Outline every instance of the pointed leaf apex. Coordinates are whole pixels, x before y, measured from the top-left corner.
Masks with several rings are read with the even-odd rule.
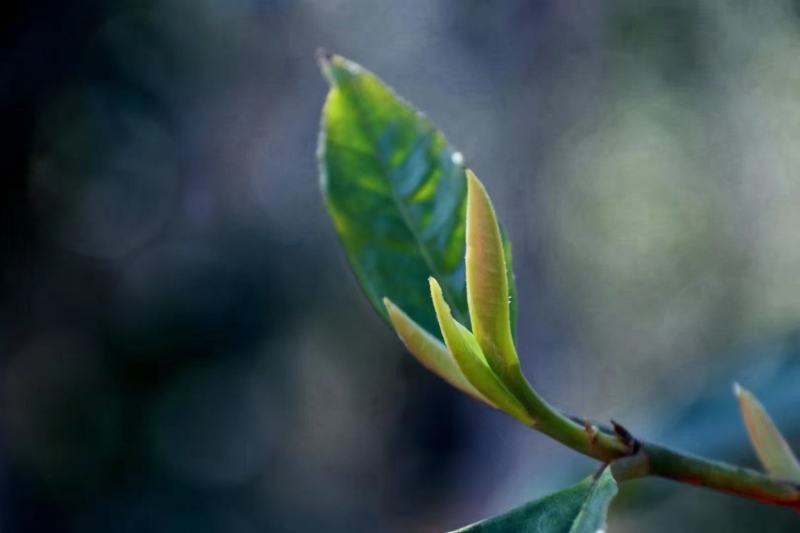
[[[360,75],[365,72],[361,65],[342,56],[328,51],[324,49],[318,49],[316,56],[320,70],[331,86],[336,86]]]
[[[438,282],[435,277],[429,275],[428,279],[429,287],[432,294],[433,294],[435,290],[437,292],[441,295],[441,288]]]
[[[324,48],[318,48],[316,51],[316,57],[318,65],[323,76],[330,85],[334,85],[335,82],[331,67],[335,55]]]
[[[324,68],[328,64],[329,64],[333,56],[333,54],[323,47],[316,48],[315,54],[317,61],[321,68]]]
[[[466,167],[466,175],[470,186],[477,186],[483,188],[482,184],[472,169]]]

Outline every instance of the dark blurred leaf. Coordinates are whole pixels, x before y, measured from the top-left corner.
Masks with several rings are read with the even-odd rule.
[[[332,86],[324,107],[319,151],[321,183],[327,206],[352,267],[371,302],[381,315],[388,318],[381,298],[388,297],[428,331],[439,335],[425,280],[432,275],[439,281],[456,318],[463,324],[469,325],[465,286],[465,231],[466,187],[465,172],[461,157],[426,117],[400,98],[376,77],[358,65],[339,56],[322,58],[322,68]],[[510,294],[514,294],[513,277],[509,274]],[[515,304],[512,299],[512,317]]]
[[[617,492],[617,484],[607,467],[598,478],[587,478],[574,486],[529,503],[498,516],[466,527],[457,531],[463,533],[595,533],[605,530],[606,517],[609,504]]]

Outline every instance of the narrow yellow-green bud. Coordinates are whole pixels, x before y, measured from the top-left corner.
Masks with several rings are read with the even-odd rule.
[[[734,383],[734,393],[738,400],[745,425],[750,437],[751,442],[762,465],[771,476],[787,481],[800,482],[800,464],[783,436],[761,403],[757,400],[753,394],[741,387],[738,383]]]
[[[502,375],[508,368],[520,365],[514,344],[511,327],[507,269],[501,235],[494,209],[485,188],[472,171],[467,170],[468,190],[466,225],[466,277],[468,304],[473,333],[493,369]]]
[[[383,302],[396,333],[409,351],[423,366],[449,383],[467,394],[493,407],[494,405],[474,388],[465,377],[444,344],[419,325],[403,311],[387,298],[383,298]]]
[[[432,299],[441,330],[447,347],[466,378],[479,392],[500,409],[526,424],[532,424],[533,420],[519,401],[505,386],[488,364],[484,355],[474,336],[453,318],[450,308],[444,299],[441,288],[435,278],[429,278]]]

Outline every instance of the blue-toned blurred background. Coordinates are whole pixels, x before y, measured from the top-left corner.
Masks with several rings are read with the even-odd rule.
[[[422,532],[452,529],[574,482],[593,470],[593,464],[460,395],[417,366],[367,304],[350,273],[319,195],[315,151],[319,114],[326,88],[313,59],[321,45],[363,63],[430,115],[486,183],[513,242],[519,298],[519,342],[527,374],[546,397],[567,410],[602,420],[614,415],[636,433],[698,453],[754,465],[729,387],[734,378],[755,391],[800,448],[800,341],[793,333],[800,323],[800,9],[792,1],[374,0],[8,0],[2,5],[0,79],[0,532]],[[625,486],[611,513],[610,531],[798,531],[796,513],[650,479]]]

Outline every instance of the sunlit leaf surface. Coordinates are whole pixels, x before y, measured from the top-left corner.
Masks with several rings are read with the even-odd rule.
[[[356,64],[339,56],[326,56],[321,58],[322,70],[332,85],[323,110],[319,151],[321,186],[327,206],[352,267],[371,302],[381,315],[388,317],[381,298],[388,297],[422,327],[439,335],[425,280],[431,275],[438,280],[457,320],[469,326],[465,282],[465,240],[466,182],[462,156],[452,148],[428,118],[404,101],[372,74]]]

